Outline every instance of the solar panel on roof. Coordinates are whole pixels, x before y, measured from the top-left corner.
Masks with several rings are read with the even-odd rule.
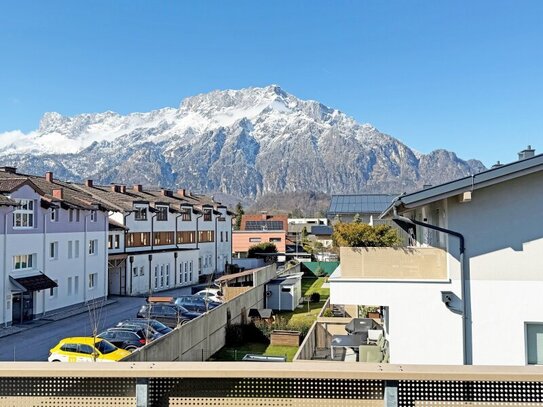
[[[265,221],[259,220],[261,221],[247,221],[245,225],[245,230],[259,231],[262,230],[284,230],[283,223],[282,221]]]

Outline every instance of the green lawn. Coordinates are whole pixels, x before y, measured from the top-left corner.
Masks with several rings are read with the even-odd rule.
[[[225,347],[223,348],[213,356],[211,360],[224,361],[231,361],[240,360],[247,354],[262,354],[268,356],[287,356],[287,361],[291,362],[299,347],[279,346],[274,346],[261,343],[247,343],[236,347]]]
[[[317,292],[321,295],[319,303],[309,303],[309,312],[307,302],[303,304],[303,307],[298,308],[291,312],[278,312],[277,317],[285,324],[279,324],[273,327],[273,329],[285,329],[300,330],[305,334],[316,318],[329,296],[329,288],[321,288],[325,281],[324,277],[317,278],[311,277],[302,279],[302,296],[309,297],[313,292]],[[250,342],[238,346],[224,347],[211,358],[211,360],[228,361],[241,360],[245,354],[261,354],[269,356],[287,356],[287,361],[291,361],[299,347],[278,346],[274,346],[263,343]]]

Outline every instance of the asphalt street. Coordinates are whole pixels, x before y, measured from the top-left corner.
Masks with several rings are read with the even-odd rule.
[[[97,321],[98,332],[102,332],[106,328],[114,326],[123,319],[134,318],[141,305],[145,303],[145,299],[140,297],[109,297],[117,302],[98,309],[93,313],[88,312],[45,324],[38,321],[33,328],[8,336],[0,338],[0,361],[47,361],[49,350],[57,344],[61,338],[76,336],[91,336],[95,323],[90,321]],[[174,296],[190,294],[190,287],[179,289],[174,291],[162,292],[156,295]]]

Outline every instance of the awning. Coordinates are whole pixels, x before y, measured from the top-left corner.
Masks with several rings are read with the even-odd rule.
[[[53,288],[58,286],[58,284],[41,272],[40,274],[32,276],[26,277],[14,278],[10,276],[10,280],[14,280],[14,284],[20,285],[21,286],[28,291],[36,291],[48,289]]]
[[[9,278],[10,282],[10,286],[9,287],[11,292],[17,294],[25,292],[27,292],[27,289],[16,281],[13,277],[10,276]]]

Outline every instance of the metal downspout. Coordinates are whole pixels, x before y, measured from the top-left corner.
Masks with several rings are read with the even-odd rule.
[[[467,288],[465,272],[465,238],[461,233],[448,229],[433,225],[427,223],[397,215],[396,207],[393,207],[393,221],[399,221],[401,223],[412,224],[434,230],[454,236],[459,239],[460,259],[459,258],[461,276],[462,326],[463,359],[463,365],[472,365],[471,356],[467,353],[468,345],[468,340],[467,335],[469,320],[469,311],[467,305]]]

